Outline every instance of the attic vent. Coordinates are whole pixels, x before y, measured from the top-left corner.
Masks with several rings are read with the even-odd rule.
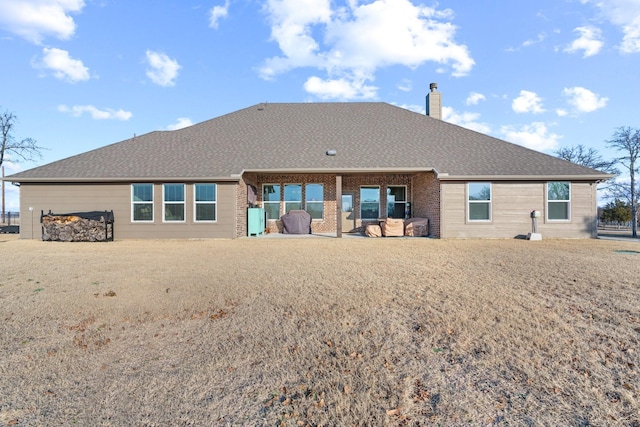
[[[331,150],[327,150],[326,153],[327,156],[335,156],[337,153],[338,152],[334,149],[329,149]]]

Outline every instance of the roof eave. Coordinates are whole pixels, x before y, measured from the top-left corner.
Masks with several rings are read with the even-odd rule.
[[[547,181],[551,180],[560,181],[586,181],[601,182],[615,177],[617,175],[609,174],[604,174],[564,175],[450,175],[445,173],[441,173],[436,177],[442,181],[526,181]]]
[[[181,176],[173,177],[159,176],[137,177],[18,177],[7,176],[4,180],[14,183],[112,183],[135,182],[226,182],[235,182],[240,181],[245,173],[257,173],[272,174],[293,173],[308,174],[315,173],[322,174],[333,173],[338,174],[361,173],[404,173],[435,172],[437,180],[446,181],[545,181],[552,180],[601,182],[615,177],[616,175],[610,174],[562,175],[451,175],[439,172],[435,168],[429,167],[420,168],[410,167],[364,167],[362,168],[285,168],[259,169],[247,169],[238,174],[233,174],[229,176]]]
[[[283,168],[261,169],[253,168],[243,170],[241,174],[247,173],[280,174],[300,173],[301,174],[324,174],[333,173],[337,174],[360,173],[406,173],[429,172],[436,172],[435,168],[429,167],[363,167],[361,168]]]
[[[73,177],[31,177],[17,178],[6,177],[5,180],[14,183],[103,183],[145,182],[209,182],[214,181],[219,182],[223,181],[236,182],[240,180],[240,176],[232,175],[234,176],[187,177],[189,176],[175,177],[158,176],[140,177],[85,177],[81,178]]]

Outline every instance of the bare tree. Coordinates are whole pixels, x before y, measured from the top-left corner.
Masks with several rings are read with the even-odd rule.
[[[36,140],[30,138],[26,138],[19,140],[14,138],[12,133],[17,122],[17,118],[12,112],[4,111],[0,116],[0,168],[5,160],[5,154],[10,153],[18,157],[15,160],[31,161],[41,157],[40,151],[44,148],[38,146]]]
[[[29,161],[33,160],[37,157],[42,157],[40,152],[43,148],[38,146],[35,140],[31,138],[27,138],[20,140],[16,140],[12,133],[14,127],[17,121],[17,117],[12,113],[8,111],[4,111],[0,116],[0,168],[2,171],[1,218],[3,223],[5,220],[5,215],[4,172],[3,165],[6,153],[14,154],[18,159],[13,160],[20,160]]]
[[[640,190],[637,186],[635,174],[639,172],[639,166],[638,162],[640,154],[640,129],[633,129],[629,127],[621,127],[616,130],[611,140],[606,141],[609,147],[624,153],[618,160],[625,170],[629,172],[630,182],[616,182],[611,185],[609,189],[610,198],[625,200],[631,206],[632,226],[632,236],[637,238],[637,212]]]
[[[555,152],[556,156],[567,161],[607,173],[614,174],[619,174],[619,171],[615,167],[618,162],[618,159],[608,160],[604,160],[597,150],[592,148],[588,148],[581,144],[580,145],[562,148]]]

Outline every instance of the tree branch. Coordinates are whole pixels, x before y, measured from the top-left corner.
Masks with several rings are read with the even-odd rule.
[[[10,153],[17,156],[18,160],[11,159],[17,161],[32,161],[42,157],[41,152],[45,148],[37,145],[36,139],[30,138],[26,138],[19,140],[15,139],[12,133],[18,118],[11,112],[5,110],[0,116],[0,166],[3,164],[6,154]]]

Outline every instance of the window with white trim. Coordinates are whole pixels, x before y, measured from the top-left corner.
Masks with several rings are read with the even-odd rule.
[[[263,206],[268,220],[276,220],[280,218],[280,198],[281,192],[279,184],[263,184]]]
[[[196,183],[194,186],[194,222],[215,222],[217,218],[217,185],[212,183]]]
[[[468,184],[467,188],[468,200],[468,221],[491,221],[491,206],[492,202],[491,193],[491,183],[487,182],[473,182]]]
[[[284,210],[285,214],[292,210],[302,210],[302,188],[301,184],[284,184]]]
[[[566,221],[570,220],[570,182],[547,182],[547,219],[551,221]]]
[[[154,218],[153,205],[153,184],[143,183],[145,184],[132,184],[131,188],[132,200],[132,221],[137,222],[153,222]]]
[[[407,201],[406,198],[406,186],[387,186],[387,217],[392,218],[405,218],[406,206]]]
[[[163,185],[163,222],[185,222],[185,184],[167,183]]]
[[[380,186],[364,186],[360,188],[360,219],[366,220],[377,219],[380,215]]]
[[[310,183],[305,185],[305,210],[310,214],[312,219],[320,220],[323,219],[323,209],[324,205],[323,184],[314,183]]]

